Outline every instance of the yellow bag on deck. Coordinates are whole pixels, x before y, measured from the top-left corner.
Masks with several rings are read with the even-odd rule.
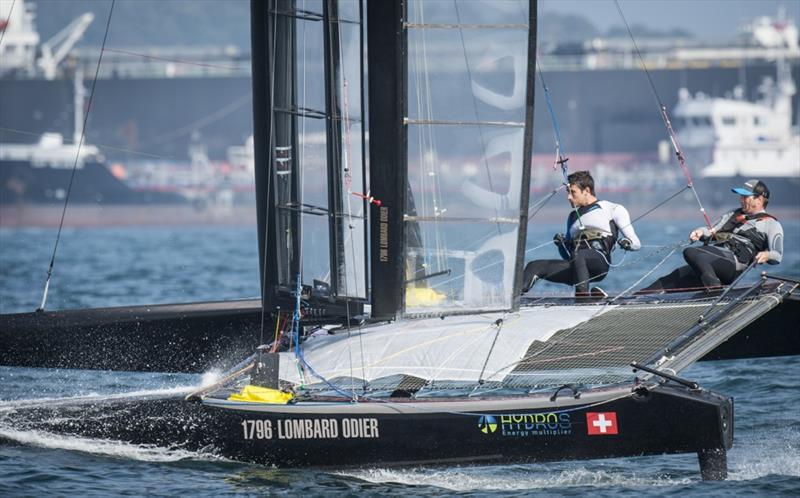
[[[406,289],[405,302],[406,306],[411,307],[416,307],[433,306],[442,302],[447,296],[432,289],[425,287],[415,288],[417,287],[409,287]]]
[[[293,394],[269,388],[251,385],[245,385],[240,393],[235,393],[229,396],[228,400],[233,401],[237,401],[261,403],[284,404],[288,403],[294,396]]]

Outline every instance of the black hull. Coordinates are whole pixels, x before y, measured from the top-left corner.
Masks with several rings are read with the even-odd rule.
[[[681,453],[698,453],[704,478],[725,478],[727,470],[725,456],[733,441],[733,400],[710,392],[661,385],[649,391],[642,389],[632,395],[628,388],[586,393],[584,399],[561,398],[557,404],[545,398],[390,403],[322,403],[310,407],[298,405],[240,405],[238,409],[211,407],[178,399],[141,400],[40,408],[23,408],[13,415],[20,430],[31,429],[204,452],[235,460],[280,467],[375,467],[459,463],[543,462]],[[609,424],[602,430],[597,419]]]
[[[43,312],[0,315],[0,365],[30,367],[201,373],[214,368],[225,369],[249,355],[261,342],[261,308],[258,300],[239,301]],[[704,360],[737,359],[800,354],[800,297],[790,295],[774,309],[758,319],[705,356]],[[571,303],[570,298],[553,298],[546,304]],[[266,330],[272,330],[272,323],[267,323]]]
[[[129,155],[119,150],[129,150],[167,157],[184,157],[191,140],[189,131],[176,136],[175,132],[226,110],[224,117],[198,127],[212,158],[224,158],[227,146],[240,144],[252,131],[251,78],[247,76],[217,77],[178,77],[172,78],[108,78],[99,81],[86,133],[87,143],[103,144],[106,155],[113,160],[129,159]],[[638,67],[634,69],[546,71],[546,80],[553,93],[553,104],[564,146],[569,153],[642,152],[656,153],[658,142],[667,137],[645,75]],[[0,79],[0,128],[25,132],[1,131],[0,142],[16,142],[48,132],[59,132],[68,137],[72,132],[71,110],[73,105],[72,82],[67,80],[9,79]],[[670,111],[675,107],[681,86],[711,96],[722,96],[741,83],[741,69],[737,67],[711,67],[707,68],[652,69],[651,74],[662,98]],[[536,91],[534,152],[551,153],[554,148],[550,120],[542,91]],[[775,77],[775,64],[767,62],[746,63],[746,95],[753,98],[764,76]],[[446,106],[460,98],[458,85],[443,83],[442,87],[448,93],[434,96],[435,100]],[[800,82],[800,65],[792,64],[792,78]],[[792,108],[797,109],[800,93],[792,97]]]
[[[24,203],[63,205],[73,172],[72,168],[33,167],[28,161],[0,161],[0,205]],[[155,192],[141,192],[134,190],[113,175],[104,164],[97,162],[88,162],[75,171],[70,197],[70,203],[113,204],[131,204],[150,203],[169,204],[186,202],[178,194]]]
[[[0,364],[10,366],[136,371],[201,373],[213,368],[225,369],[251,354],[260,343],[261,329],[261,310],[259,300],[144,306],[0,315]]]

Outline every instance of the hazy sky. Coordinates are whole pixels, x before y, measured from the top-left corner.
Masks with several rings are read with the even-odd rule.
[[[694,34],[700,39],[716,40],[734,38],[739,22],[763,15],[776,16],[779,7],[783,5],[788,17],[793,18],[796,22],[800,21],[800,0],[620,0],[620,4],[629,24],[640,23],[653,28],[669,29],[682,28]],[[621,26],[622,22],[613,0],[539,0],[539,10],[570,14],[578,14],[588,17],[602,32],[613,26]]]

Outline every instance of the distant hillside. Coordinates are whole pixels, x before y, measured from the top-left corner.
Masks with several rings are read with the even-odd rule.
[[[117,0],[110,26],[108,45],[112,47],[165,45],[169,46],[216,45],[234,45],[249,54],[249,0]],[[111,4],[111,0],[37,0],[37,26],[44,41],[64,27],[68,22],[85,12],[93,12],[96,18],[79,45],[84,46],[97,46],[101,44]],[[603,35],[620,35],[622,28],[612,28],[609,33],[602,33],[588,18],[577,15],[561,14],[544,11],[540,13],[538,25],[539,46],[547,50],[557,45],[575,43]],[[632,29],[637,37],[644,36],[687,35],[681,31],[660,31],[635,24]],[[435,8],[437,4],[431,2],[431,8]]]
[[[107,44],[112,47],[156,45],[234,45],[249,53],[249,0],[117,0],[111,21]],[[73,19],[86,12],[95,13],[95,19],[78,46],[101,46],[111,4],[111,0],[36,0],[37,10],[37,27],[44,42],[64,27]]]

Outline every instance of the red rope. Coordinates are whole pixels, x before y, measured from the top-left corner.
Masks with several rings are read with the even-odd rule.
[[[357,192],[353,192],[351,191],[350,193],[369,202],[370,204],[374,204],[375,206],[379,207],[383,204],[382,203],[381,201],[368,194],[364,194]]]

